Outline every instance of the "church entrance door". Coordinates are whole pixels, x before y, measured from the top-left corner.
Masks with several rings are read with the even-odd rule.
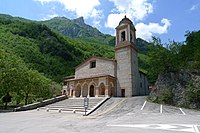
[[[121,89],[121,96],[124,97],[125,97],[125,89]]]

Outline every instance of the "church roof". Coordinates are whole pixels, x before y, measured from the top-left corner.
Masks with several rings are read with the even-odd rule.
[[[129,24],[133,25],[132,21],[128,18],[126,16],[125,14],[125,16],[119,23],[119,25],[125,24]]]
[[[91,79],[92,77],[92,79],[96,78],[107,77],[115,79],[117,77],[115,77],[111,75],[95,75],[93,76],[81,78],[77,78],[65,79],[67,81],[73,81],[80,80]]]

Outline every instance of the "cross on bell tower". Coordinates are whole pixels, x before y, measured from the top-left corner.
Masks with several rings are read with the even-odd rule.
[[[136,47],[136,30],[131,20],[129,19],[125,16],[119,23],[119,24],[116,28],[116,37],[115,54],[115,58],[117,61],[117,95],[120,96],[130,96],[137,95],[139,90],[138,87],[138,77],[139,73],[138,68],[138,58],[137,54],[138,51]]]

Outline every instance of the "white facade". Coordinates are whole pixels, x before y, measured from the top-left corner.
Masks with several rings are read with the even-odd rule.
[[[75,77],[76,79],[92,77],[99,75],[109,75],[115,77],[115,60],[108,59],[97,57],[93,57],[89,59],[88,60],[81,64],[77,67],[76,66],[75,73]],[[95,67],[91,68],[91,63],[92,63],[94,62],[96,63]]]

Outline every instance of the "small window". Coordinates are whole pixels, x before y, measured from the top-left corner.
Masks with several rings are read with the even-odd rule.
[[[91,61],[90,64],[90,68],[96,68],[96,61]]]

